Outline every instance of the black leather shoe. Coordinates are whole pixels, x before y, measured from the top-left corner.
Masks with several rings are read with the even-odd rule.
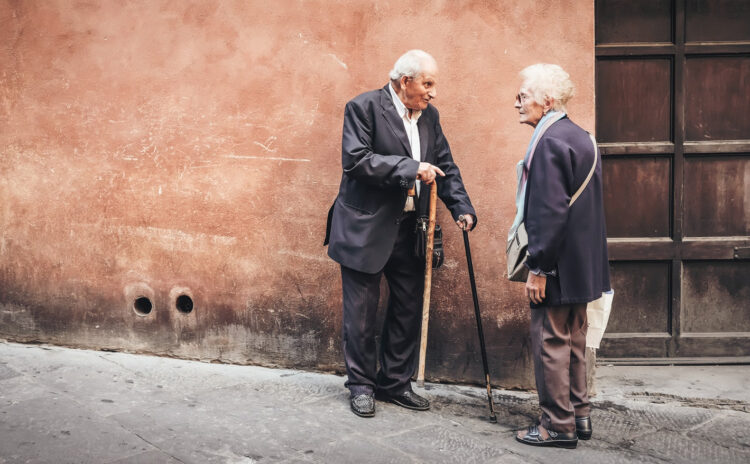
[[[589,440],[592,435],[592,426],[590,417],[576,417],[575,420],[577,437],[582,440]]]
[[[549,436],[546,440],[542,438],[538,425],[532,425],[527,428],[523,437],[519,437],[516,433],[516,440],[527,445],[549,447],[557,447],[569,449],[575,449],[577,446],[578,440],[575,432],[565,433],[561,433],[551,430],[547,430]]]
[[[375,402],[374,398],[372,394],[359,394],[351,397],[350,402],[350,406],[352,411],[357,415],[361,417],[373,417],[375,414]]]
[[[407,391],[399,395],[378,394],[378,399],[382,399],[384,401],[388,401],[408,409],[423,411],[430,409],[430,402],[425,398],[418,395],[412,391]]]

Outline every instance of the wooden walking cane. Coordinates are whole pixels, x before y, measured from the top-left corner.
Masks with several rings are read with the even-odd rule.
[[[429,316],[429,309],[431,289],[432,267],[436,210],[437,190],[437,179],[430,186],[429,214],[429,218],[425,256],[425,271],[423,305],[421,336],[417,382],[418,387],[424,388],[424,377],[426,353]]]

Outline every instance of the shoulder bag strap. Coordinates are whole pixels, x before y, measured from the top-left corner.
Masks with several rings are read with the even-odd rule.
[[[576,192],[571,199],[569,203],[569,207],[573,205],[573,204],[577,199],[583,191],[589,182],[594,173],[598,158],[598,151],[596,141],[594,137],[590,133],[589,136],[593,144],[594,148],[594,157],[595,159],[591,169],[587,177],[583,183]]]

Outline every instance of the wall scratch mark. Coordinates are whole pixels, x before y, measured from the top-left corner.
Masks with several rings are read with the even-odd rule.
[[[323,262],[328,262],[331,260],[327,256],[315,255],[308,254],[296,252],[291,250],[279,250],[276,254],[283,255],[292,256],[298,258]]]
[[[276,139],[275,135],[270,137],[263,142],[265,143],[263,143],[256,141],[252,142],[256,145],[262,147],[265,151],[270,152],[275,152],[278,150],[275,148],[271,148],[271,146]]]
[[[267,157],[246,155],[224,155],[225,158],[238,159],[256,159],[260,160],[281,161],[306,162],[310,162],[310,159],[298,158],[271,157]]]
[[[341,67],[348,70],[348,66],[341,60],[335,55],[331,53],[329,53],[328,56],[329,56],[335,60]]]
[[[236,237],[195,232],[186,232],[181,230],[142,226],[112,225],[77,223],[76,226],[101,228],[105,233],[118,235],[135,236],[147,239],[167,248],[182,247],[188,246],[202,248],[210,245],[220,245],[229,246],[234,245],[238,242]]]

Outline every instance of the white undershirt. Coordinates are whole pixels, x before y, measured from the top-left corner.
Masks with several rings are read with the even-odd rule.
[[[396,93],[391,82],[389,86],[390,94],[397,112],[401,119],[410,144],[412,158],[417,161],[421,161],[421,150],[419,133],[417,124],[418,120],[421,115],[421,111],[412,111],[411,119],[409,116],[409,109],[405,107],[401,100]],[[408,197],[403,211],[411,211],[415,210],[413,197]],[[421,181],[415,181],[417,197],[420,193]]]

